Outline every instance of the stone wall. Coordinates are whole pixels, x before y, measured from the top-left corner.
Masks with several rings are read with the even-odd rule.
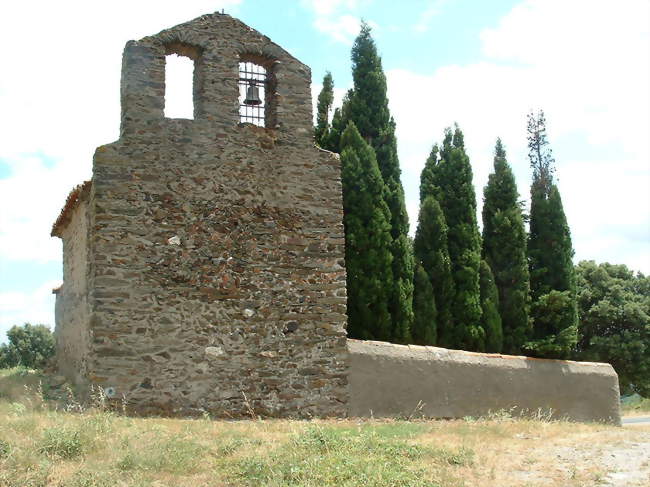
[[[269,416],[390,416],[416,413],[436,417],[478,416],[498,409],[551,409],[558,415],[580,420],[619,421],[617,377],[610,366],[476,354],[440,349],[346,340],[346,282],[339,156],[314,148],[309,68],[258,32],[226,15],[207,15],[142,40],[126,43],[122,67],[120,140],[96,149],[92,180],[74,189],[51,233],[63,239],[65,280],[56,300],[57,355],[61,371],[83,391],[95,385],[140,413],[191,414],[206,411],[213,415],[235,417],[254,413]],[[186,55],[194,61],[194,120],[164,118],[165,58],[170,52]],[[265,67],[268,73],[266,127],[239,123],[239,61],[252,61]]]
[[[88,284],[88,204],[89,188],[81,186],[74,190],[63,214],[67,221],[59,236],[63,239],[63,276],[65,285],[56,291],[55,318],[57,325],[55,331],[58,364],[60,371],[70,379],[73,384],[82,389],[87,386],[86,375],[90,345],[88,325],[89,319]]]
[[[92,337],[92,358],[88,367],[88,383],[100,385],[117,398],[123,396],[138,411],[184,414],[206,410],[216,415],[237,416],[253,412],[274,416],[345,415],[347,404],[346,297],[339,157],[313,146],[310,69],[253,29],[226,15],[213,14],[126,45],[123,58],[121,135],[119,141],[98,148],[94,158],[92,188],[88,210],[90,225],[89,326]],[[264,128],[238,122],[238,64],[243,58],[265,64],[273,81],[268,99],[272,124]],[[194,120],[163,118],[165,55],[171,52],[187,53],[194,59]]]
[[[420,416],[444,418],[476,417],[503,410],[516,414],[550,413],[556,418],[564,417],[578,421],[595,421],[620,424],[618,376],[609,364],[536,359],[524,357],[474,353],[431,347],[397,345],[380,342],[348,340],[350,359],[350,416]]]

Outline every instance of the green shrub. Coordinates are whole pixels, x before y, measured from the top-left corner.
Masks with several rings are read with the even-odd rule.
[[[43,434],[42,443],[39,449],[40,452],[52,457],[57,457],[67,459],[75,458],[84,454],[84,444],[83,439],[79,431],[63,427],[55,427],[44,430]]]
[[[188,474],[197,470],[203,458],[206,454],[206,448],[191,440],[180,438],[165,438],[158,441],[154,441],[144,448],[137,448],[129,447],[126,453],[117,463],[117,468],[122,471],[150,471]]]
[[[54,338],[49,328],[44,325],[32,325],[27,323],[22,326],[14,326],[7,332],[8,344],[4,344],[0,345],[0,368],[8,368],[20,365],[31,368],[42,368],[55,353],[55,345]]]
[[[5,441],[1,439],[0,440],[0,459],[5,458],[10,454],[11,448],[9,444]]]

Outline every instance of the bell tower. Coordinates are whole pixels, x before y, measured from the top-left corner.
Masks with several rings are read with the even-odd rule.
[[[216,13],[204,16],[126,45],[123,57],[121,91],[122,118],[119,140],[96,149],[92,179],[66,204],[65,217],[58,220],[52,233],[64,239],[64,264],[77,269],[74,255],[65,253],[81,232],[84,236],[84,286],[74,286],[66,279],[57,300],[57,334],[62,337],[58,360],[76,373],[74,380],[81,389],[96,385],[140,412],[179,414],[207,411],[216,416],[238,416],[251,409],[268,416],[343,416],[347,413],[346,284],[339,156],[316,148],[313,141],[310,69],[266,37],[230,16]],[[165,59],[170,53],[185,56],[193,60],[194,119],[165,118]]]

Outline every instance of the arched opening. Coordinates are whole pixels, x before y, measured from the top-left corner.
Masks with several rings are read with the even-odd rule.
[[[188,57],[174,53],[167,55],[165,59],[165,101],[164,116],[168,118],[175,118],[194,119],[194,61]]]
[[[249,61],[241,61],[239,64],[239,107],[240,123],[250,123],[262,127],[266,127],[266,115],[268,83],[267,71],[262,65]]]

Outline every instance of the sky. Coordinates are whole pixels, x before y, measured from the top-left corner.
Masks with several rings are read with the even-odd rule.
[[[316,98],[326,70],[333,74],[337,101],[351,86],[350,50],[362,18],[371,25],[387,78],[390,111],[395,118],[402,175],[413,234],[417,223],[419,174],[433,144],[441,141],[445,127],[460,124],[473,168],[479,212],[497,137],[503,139],[522,199],[527,201],[531,175],[526,154],[526,113],[543,108],[546,115],[548,136],[556,161],[556,174],[572,236],[576,262],[584,259],[621,264],[650,275],[650,68],[650,3],[646,0],[395,0],[114,0],[110,2],[24,0],[0,5],[0,41],[4,48],[0,68],[0,343],[8,327],[26,322],[54,325],[54,297],[50,291],[62,281],[61,241],[50,236],[51,227],[72,187],[90,177],[94,148],[117,139],[119,127],[119,84],[123,44],[207,13],[224,10],[271,38],[312,69],[312,92]],[[184,69],[171,63],[167,81],[183,87]],[[182,112],[188,102],[169,96],[167,105]]]

